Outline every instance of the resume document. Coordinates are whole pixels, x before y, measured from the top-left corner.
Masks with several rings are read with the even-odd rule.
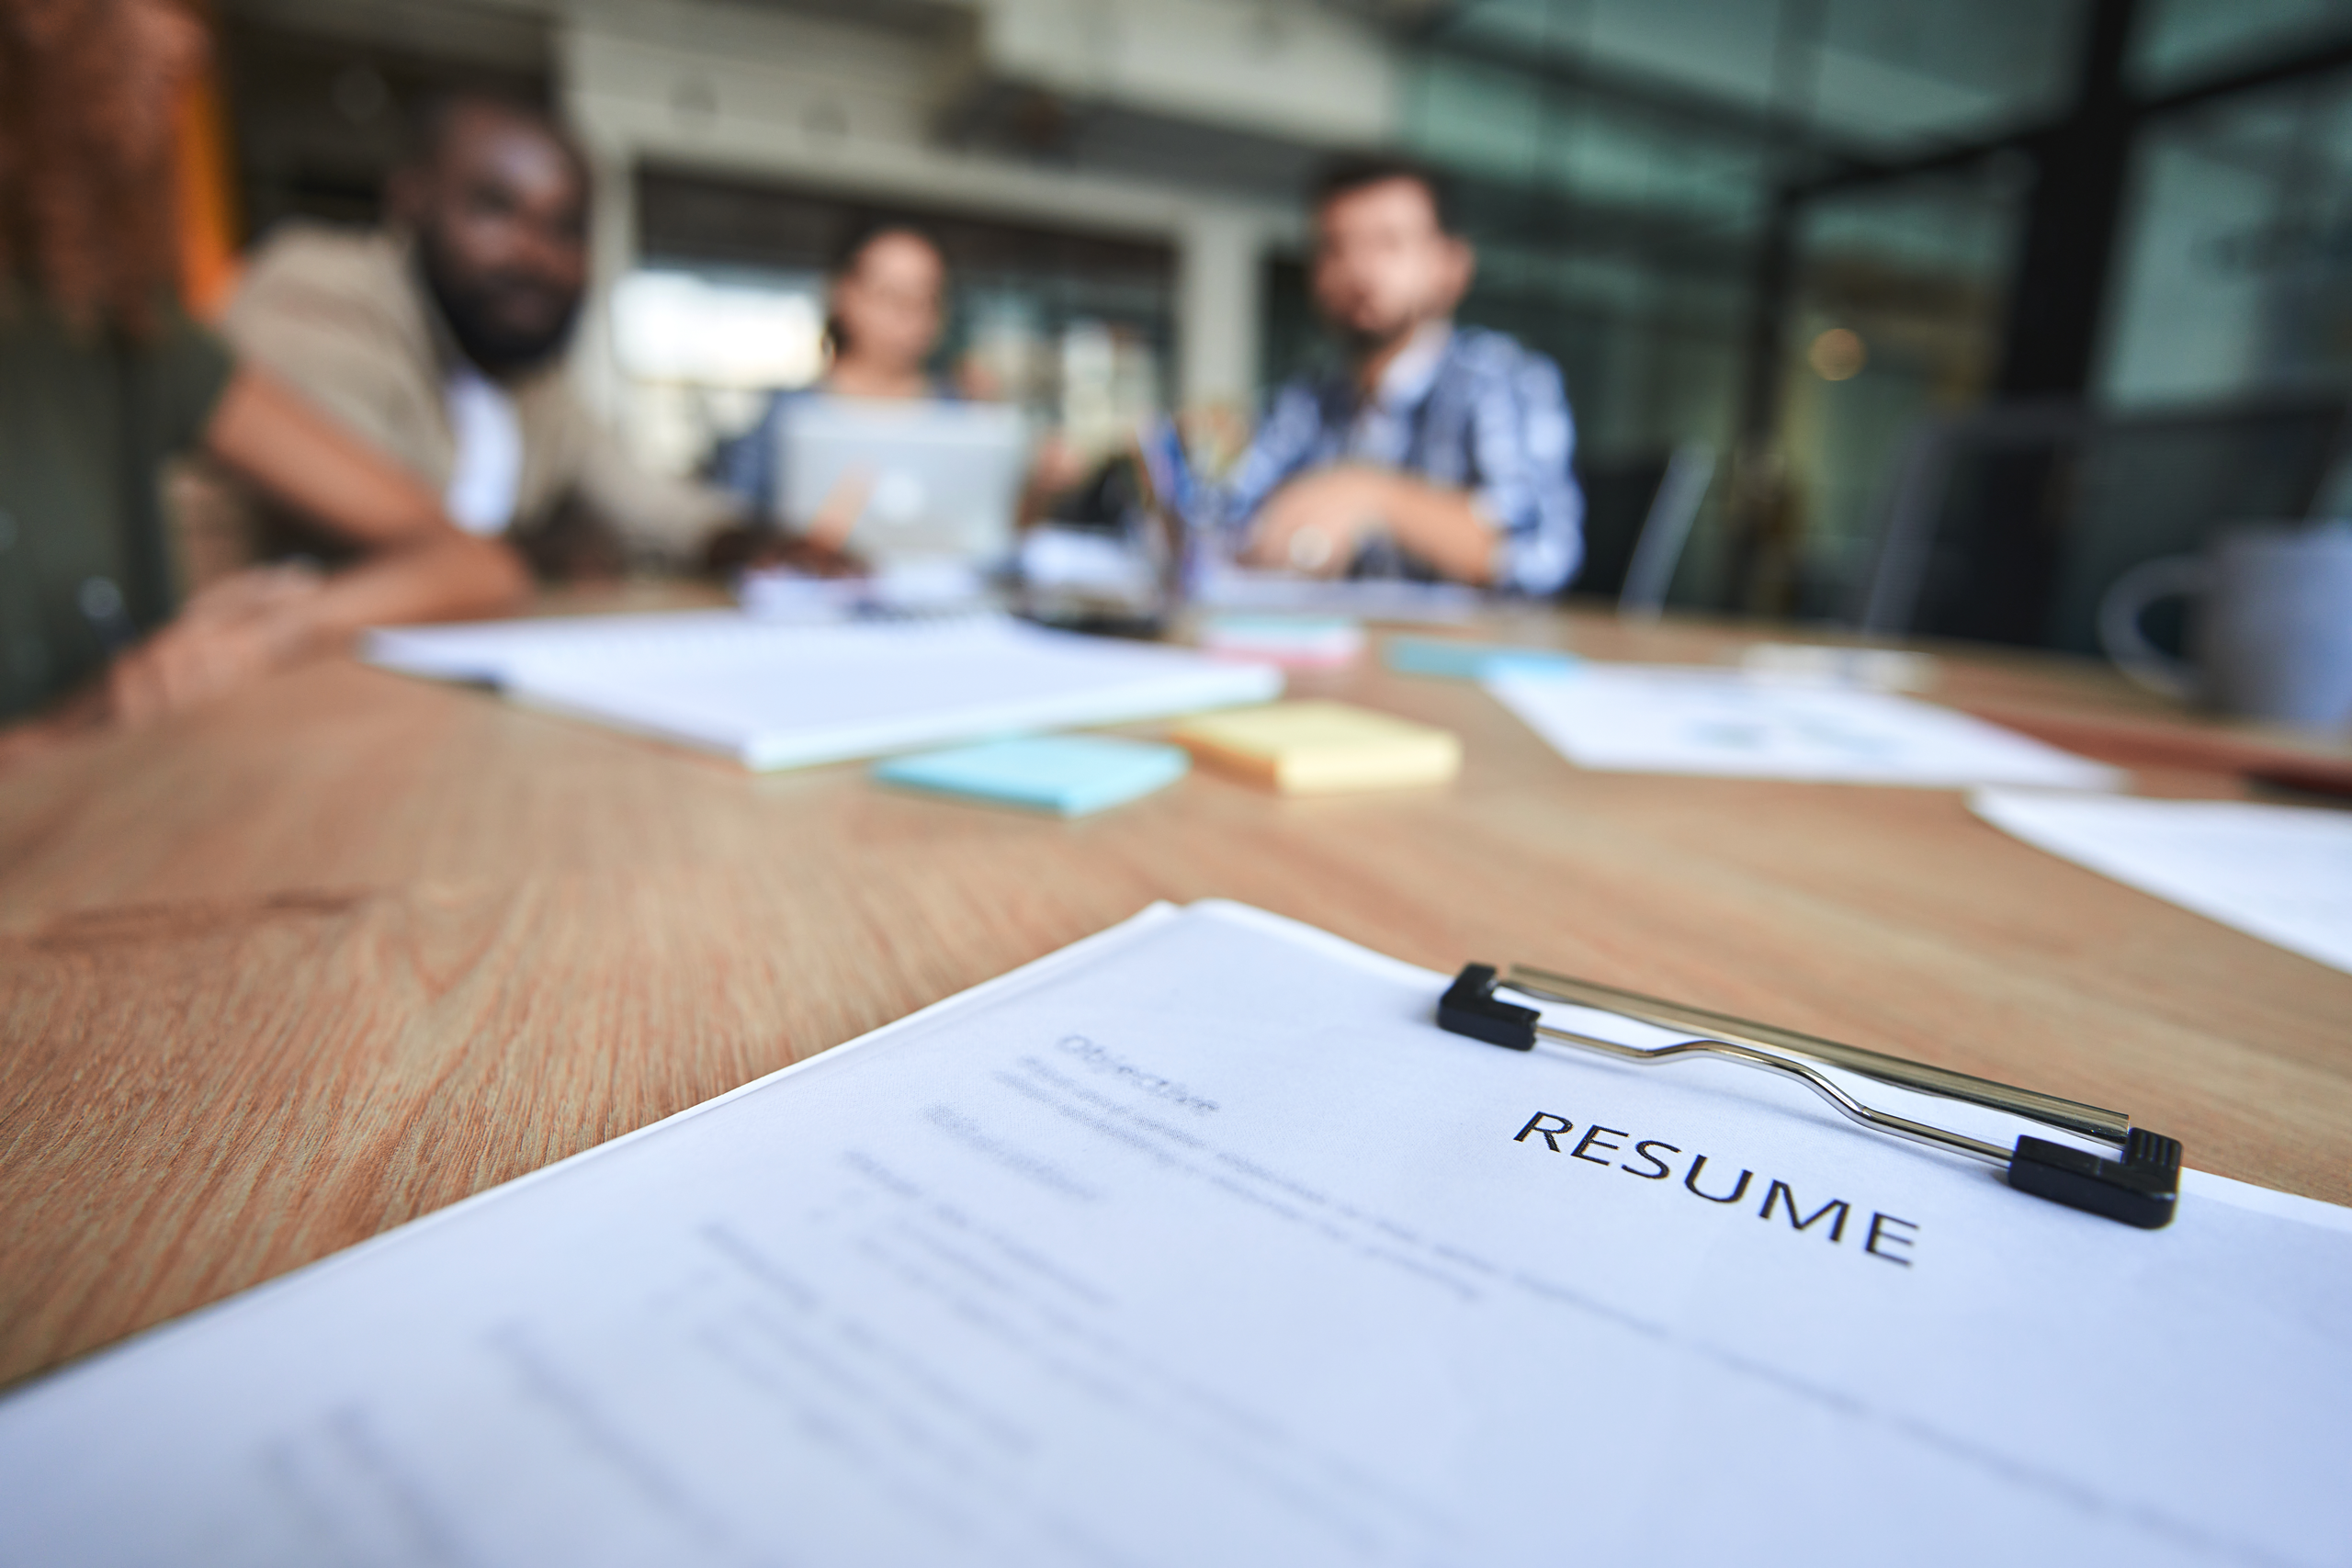
[[[1433,1026],[1442,979],[1253,910],[1166,907],[876,1034],[149,1334],[0,1399],[0,1562],[10,1563],[1318,1564],[1919,1562],[2344,1563],[2352,1552],[2352,1232],[2343,1210],[2192,1176],[2171,1228],[2145,1233],[2010,1191],[1991,1168],[1851,1127],[1799,1088],[1724,1064],[1654,1069],[1492,1048]]]

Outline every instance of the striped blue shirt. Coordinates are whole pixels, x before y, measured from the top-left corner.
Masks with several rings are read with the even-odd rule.
[[[1366,399],[1351,375],[1296,380],[1283,387],[1224,490],[1220,513],[1237,547],[1261,504],[1285,481],[1304,472],[1341,462],[1368,464],[1410,472],[1440,487],[1468,491],[1475,505],[1503,535],[1494,585],[1541,596],[1558,592],[1580,564],[1583,497],[1570,469],[1575,430],[1560,372],[1553,361],[1498,332],[1430,327],[1389,366],[1375,394]],[[1369,540],[1351,568],[1353,575],[1430,577],[1432,571],[1384,537]]]

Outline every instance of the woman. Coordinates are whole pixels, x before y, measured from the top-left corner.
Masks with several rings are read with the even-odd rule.
[[[348,644],[368,625],[496,613],[527,588],[522,565],[503,546],[459,532],[431,492],[266,376],[237,365],[218,339],[187,321],[177,301],[172,109],[205,51],[201,29],[169,0],[0,0],[0,726],[81,689],[40,721],[0,729],[0,760],[17,758],[85,728],[151,720]],[[177,606],[158,493],[166,459],[201,450],[306,514],[359,557],[334,575],[283,567],[234,573]]]
[[[793,401],[813,394],[895,400],[948,398],[954,395],[926,367],[938,345],[945,320],[946,264],[939,244],[916,225],[888,220],[860,227],[839,251],[829,273],[826,371],[811,388],[775,395],[757,427],[722,452],[718,479],[770,526],[781,519],[780,431]],[[864,487],[846,481],[835,488],[802,536],[816,555],[838,557],[865,502]],[[794,560],[793,565],[818,565],[823,562]]]

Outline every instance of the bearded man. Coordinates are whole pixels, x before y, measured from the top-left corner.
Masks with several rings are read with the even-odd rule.
[[[634,555],[680,561],[696,558],[737,509],[722,495],[635,470],[567,382],[564,357],[586,288],[590,183],[585,163],[572,142],[537,109],[496,98],[464,95],[439,102],[422,118],[411,154],[388,183],[385,228],[360,234],[288,224],[259,250],[225,320],[226,335],[246,357],[273,370],[437,492],[459,525],[481,536],[506,537],[532,555],[568,502],[580,504]]]
[[[1345,362],[1331,374],[1283,388],[1225,490],[1223,517],[1243,560],[1312,575],[1438,577],[1532,594],[1557,593],[1581,558],[1582,498],[1569,468],[1575,433],[1558,367],[1499,333],[1456,326],[1451,318],[1470,281],[1476,256],[1454,225],[1444,182],[1430,171],[1404,160],[1379,159],[1347,162],[1329,171],[1315,192],[1313,286],[1317,306],[1345,347]]]

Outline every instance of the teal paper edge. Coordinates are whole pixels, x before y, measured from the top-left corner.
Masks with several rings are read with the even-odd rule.
[[[1509,671],[1559,673],[1574,668],[1581,661],[1571,653],[1489,643],[1471,643],[1435,638],[1391,637],[1385,643],[1385,661],[1389,669],[1402,674],[1450,679],[1476,680]]]

